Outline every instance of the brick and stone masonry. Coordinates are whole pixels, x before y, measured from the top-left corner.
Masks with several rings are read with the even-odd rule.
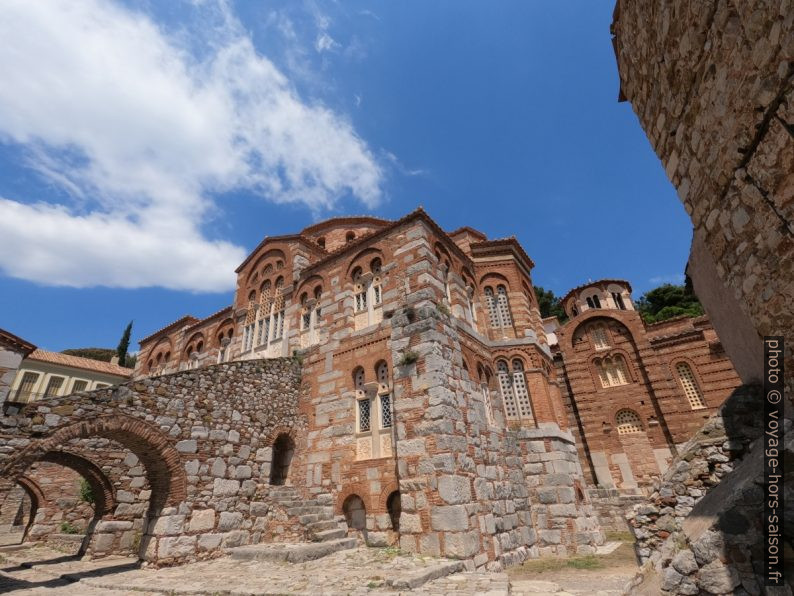
[[[318,223],[294,235],[266,238],[237,269],[238,285],[232,305],[206,318],[184,317],[143,339],[134,381],[110,389],[24,405],[7,403],[0,446],[2,474],[9,490],[35,462],[66,450],[92,461],[105,477],[108,499],[88,540],[87,552],[136,551],[149,561],[166,564],[218,555],[229,546],[276,541],[323,540],[352,532],[373,545],[397,544],[402,550],[467,560],[469,567],[495,569],[537,556],[591,553],[604,538],[590,495],[596,483],[623,496],[647,493],[674,450],[696,426],[691,411],[703,416],[713,412],[737,380],[706,318],[681,320],[653,327],[643,325],[633,308],[628,283],[609,280],[573,290],[569,322],[541,319],[530,273],[533,263],[515,238],[492,240],[470,227],[446,233],[421,209],[393,222],[369,217],[340,218]],[[90,454],[90,445],[99,440],[145,474],[143,481],[122,466]],[[118,494],[129,492],[134,479],[133,503],[145,503],[146,514],[120,516]],[[612,526],[616,507],[598,501],[599,509]],[[626,408],[634,413],[627,426],[623,418]],[[676,366],[687,363],[684,378]]]

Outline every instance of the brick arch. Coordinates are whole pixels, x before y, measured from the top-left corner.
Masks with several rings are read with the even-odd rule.
[[[31,478],[23,475],[16,479],[16,483],[24,490],[31,502],[28,519],[25,523],[25,527],[22,540],[24,542],[27,537],[28,533],[34,522],[38,509],[47,501],[43,491],[37,482]]]
[[[601,308],[603,309],[589,309],[576,317],[576,325],[568,332],[569,336],[568,340],[572,348],[575,347],[575,341],[580,333],[586,333],[583,327],[597,322],[601,322],[605,324],[611,338],[612,334],[608,328],[610,323],[616,323],[623,327],[636,350],[636,344],[634,335],[628,325],[621,318],[627,315],[623,313],[630,313],[634,314],[637,311],[610,310]]]
[[[94,496],[94,507],[96,517],[112,512],[115,507],[115,489],[112,483],[102,469],[86,458],[68,451],[49,451],[39,461],[49,462],[72,469],[86,479]]]
[[[278,426],[271,430],[263,441],[265,446],[272,447],[280,435],[287,435],[293,442],[296,446],[299,444],[297,430],[295,427],[287,426]]]
[[[598,378],[597,369],[597,363],[605,359],[618,355],[622,356],[626,364],[627,373],[629,374],[629,383],[641,383],[642,380],[636,367],[632,354],[625,349],[613,347],[607,350],[603,350],[597,353],[591,354],[588,360],[590,368],[596,373],[593,379],[598,382],[598,386],[600,386],[600,382]]]
[[[377,501],[377,512],[383,512],[387,511],[387,502],[390,495],[394,492],[400,492],[399,485],[397,481],[391,481],[382,489]]]
[[[347,498],[353,495],[358,496],[363,502],[368,512],[369,512],[372,507],[371,499],[369,493],[366,483],[358,482],[346,486],[338,492],[336,502],[334,508],[337,515],[343,514],[343,505]]]
[[[99,416],[63,426],[42,437],[35,439],[15,456],[9,459],[0,470],[0,476],[15,479],[22,475],[25,469],[72,439],[99,437],[109,438],[123,445],[135,454],[144,465],[152,492],[150,503],[150,511],[157,512],[166,505],[177,506],[186,499],[186,478],[179,453],[173,448],[169,439],[154,426],[141,420],[121,414],[111,416]]]

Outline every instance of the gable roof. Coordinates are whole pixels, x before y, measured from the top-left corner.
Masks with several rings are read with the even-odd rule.
[[[184,316],[162,328],[139,340],[139,345],[149,341],[164,332],[171,331],[182,324],[194,324],[200,321],[199,319],[191,315],[184,315]]]
[[[22,353],[26,356],[36,349],[35,345],[1,328],[0,329],[0,344],[8,346],[17,351]]]
[[[127,378],[132,375],[133,370],[128,368],[122,367],[116,364],[70,355],[38,349],[37,349],[28,356],[28,359],[62,366],[66,367],[77,368],[105,374]]]

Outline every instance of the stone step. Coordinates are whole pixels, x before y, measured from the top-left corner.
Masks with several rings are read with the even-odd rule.
[[[326,530],[335,529],[340,529],[339,523],[332,519],[326,520],[321,520],[306,524],[308,531],[314,533]]]
[[[227,549],[227,553],[235,560],[256,560],[277,561],[293,563],[298,563],[318,559],[338,551],[355,548],[357,544],[357,538],[342,538],[342,539],[308,543],[278,543],[236,547]]]
[[[426,568],[403,574],[402,573],[399,578],[389,579],[385,582],[395,590],[412,590],[432,580],[447,576],[465,570],[465,565],[463,561],[451,561],[436,564],[432,564]]]
[[[324,531],[314,532],[311,539],[315,542],[325,542],[332,541],[343,538],[346,534],[346,531],[340,528],[335,529],[323,530]]]
[[[333,516],[333,511],[330,507],[318,506],[302,506],[296,507],[287,508],[286,511],[290,516],[299,516],[308,514],[329,515]]]

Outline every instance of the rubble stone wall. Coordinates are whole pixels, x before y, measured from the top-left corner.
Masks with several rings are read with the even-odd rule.
[[[794,126],[794,9],[790,0],[778,2],[718,0],[651,3],[632,0],[617,1],[613,31],[622,95],[629,100],[700,236],[712,254],[718,276],[739,301],[760,336],[781,334],[787,338],[787,366],[793,371],[794,325]]]
[[[106,389],[28,404],[20,411],[9,410],[1,421],[4,427],[0,439],[1,473],[6,489],[38,460],[65,442],[100,437],[120,442],[140,461],[131,467],[144,472],[151,491],[146,524],[137,530],[133,511],[110,511],[97,522],[92,541],[95,550],[111,553],[138,546],[145,560],[166,564],[216,556],[224,547],[259,542],[272,520],[268,516],[267,494],[273,443],[279,434],[289,434],[299,441],[306,423],[299,414],[300,366],[291,359],[236,362],[162,377],[143,379]]]

